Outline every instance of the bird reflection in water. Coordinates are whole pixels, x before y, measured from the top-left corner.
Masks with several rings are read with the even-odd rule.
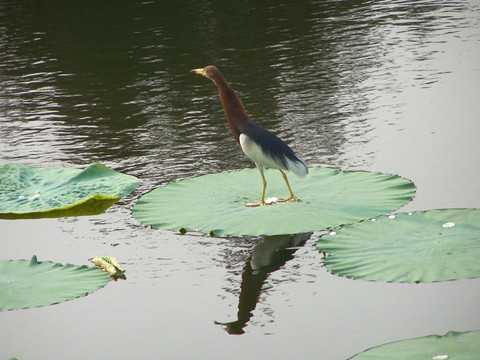
[[[279,269],[294,257],[294,253],[298,250],[299,247],[303,246],[310,237],[312,233],[301,233],[303,234],[270,236],[265,237],[257,244],[243,269],[237,316],[237,320],[230,322],[215,322],[216,324],[225,326],[225,330],[230,334],[243,334],[245,327],[253,315],[252,313],[256,306],[258,301],[264,284],[269,274]]]

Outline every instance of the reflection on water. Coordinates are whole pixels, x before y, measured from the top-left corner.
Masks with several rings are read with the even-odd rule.
[[[299,247],[303,246],[310,237],[311,233],[301,234],[263,237],[260,242],[256,245],[251,255],[243,268],[237,315],[237,320],[229,322],[216,322],[216,324],[225,326],[226,331],[230,334],[244,334],[243,329],[248,323],[253,314],[253,310],[255,309],[266,280],[270,273],[278,270],[294,257],[294,254]]]
[[[189,74],[189,69],[216,64],[238,93],[252,119],[280,136],[309,164],[349,168],[369,166],[379,150],[364,151],[364,147],[375,138],[375,130],[386,123],[400,131],[405,127],[407,98],[401,95],[419,90],[439,89],[446,76],[454,77],[465,67],[474,74],[479,72],[479,6],[473,2],[433,0],[409,1],[324,1],[294,2],[262,1],[243,7],[226,2],[164,1],[127,2],[113,6],[100,2],[21,2],[8,0],[0,2],[0,163],[14,162],[42,165],[83,167],[97,160],[113,168],[140,177],[143,181],[136,196],[167,182],[201,174],[254,165],[244,155],[231,136],[214,86]],[[230,333],[241,333],[250,319],[268,275],[280,269],[294,254],[290,242],[305,240],[289,237],[262,240],[236,278],[242,278],[237,320],[224,324]],[[124,211],[112,209],[114,221],[94,224],[91,231],[103,235],[120,227],[134,240],[138,235],[137,225]],[[179,263],[174,268],[187,273],[196,265]],[[465,47],[470,52],[457,58],[450,54]],[[392,116],[387,118],[378,115],[377,109],[387,108]],[[455,103],[464,98],[461,90],[448,101]],[[120,204],[128,208],[136,199],[124,199]],[[188,246],[177,245],[183,252]]]

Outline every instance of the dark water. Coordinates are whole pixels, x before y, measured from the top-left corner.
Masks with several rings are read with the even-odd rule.
[[[416,198],[404,210],[480,206],[480,171],[478,139],[480,132],[480,3],[476,1],[319,1],[242,3],[178,1],[112,2],[1,1],[0,6],[0,164],[12,162],[45,166],[84,167],[95,160],[143,180],[139,190],[102,215],[93,217],[29,221],[0,221],[0,259],[30,258],[82,264],[95,255],[114,255],[127,269],[128,281],[114,283],[87,297],[54,306],[0,314],[0,356],[26,358],[101,358],[107,354],[121,358],[215,359],[220,358],[343,359],[383,342],[449,331],[480,329],[480,281],[474,280],[418,285],[380,284],[337,278],[326,272],[314,247],[318,234],[264,239],[237,238],[222,239],[145,229],[129,213],[138,196],[167,182],[206,173],[252,166],[231,137],[213,83],[189,73],[190,69],[216,64],[240,95],[250,116],[288,142],[308,164],[396,173],[413,180],[418,189]],[[224,329],[244,335],[230,337]]]

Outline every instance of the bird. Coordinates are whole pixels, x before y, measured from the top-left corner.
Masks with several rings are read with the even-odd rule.
[[[266,205],[270,205],[276,202],[286,202],[301,201],[293,193],[291,188],[285,171],[290,171],[302,178],[306,176],[308,172],[308,168],[305,164],[287,144],[274,134],[268,130],[256,124],[247,114],[242,102],[237,94],[218,69],[214,65],[210,65],[203,68],[191,69],[190,73],[201,75],[212,80],[217,87],[227,122],[236,141],[240,146],[245,155],[254,162],[262,178],[263,187],[260,201],[252,202],[247,202],[246,206],[254,207]],[[265,198],[267,183],[264,172],[264,168],[278,169],[281,173],[289,191],[289,197],[267,202]]]

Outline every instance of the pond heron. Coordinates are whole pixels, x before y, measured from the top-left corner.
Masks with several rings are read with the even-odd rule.
[[[288,180],[287,176],[284,171],[290,171],[303,178],[308,172],[306,165],[285,142],[269,131],[256,124],[249,118],[239,97],[217,68],[211,65],[204,68],[191,70],[192,73],[202,75],[212,80],[218,88],[220,98],[226,117],[228,124],[235,139],[247,157],[253,161],[261,174],[263,185],[261,200],[259,202],[247,203],[247,206],[259,206],[272,204],[274,201],[265,202],[265,194],[267,183],[264,174],[264,168],[269,168],[278,169],[281,173],[289,191],[289,198],[278,199],[278,202],[300,201],[293,193]]]

